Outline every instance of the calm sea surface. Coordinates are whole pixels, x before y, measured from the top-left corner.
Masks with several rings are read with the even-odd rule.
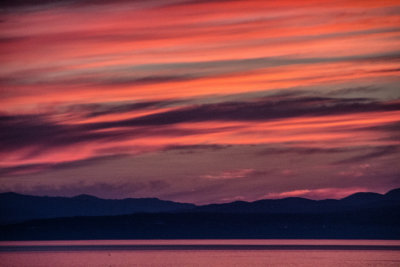
[[[99,240],[95,241],[34,241],[0,242],[0,266],[128,266],[165,266],[169,267],[212,266],[327,266],[400,266],[400,241],[376,240]]]

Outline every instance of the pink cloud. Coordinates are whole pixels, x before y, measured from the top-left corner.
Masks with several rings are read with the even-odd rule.
[[[269,198],[276,199],[291,197],[301,197],[313,199],[340,199],[348,196],[355,193],[359,192],[368,191],[363,187],[353,187],[349,188],[331,188],[309,189],[303,189],[283,192],[277,193],[270,193],[265,196],[265,198]]]
[[[243,178],[247,177],[255,172],[255,170],[253,169],[239,169],[237,170],[226,171],[216,174],[210,174],[201,176],[202,178],[209,179],[234,179]]]

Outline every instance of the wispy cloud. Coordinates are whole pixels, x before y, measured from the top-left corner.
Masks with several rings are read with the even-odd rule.
[[[326,198],[340,199],[348,196],[355,193],[361,192],[365,192],[367,188],[359,187],[353,188],[330,188],[308,189],[302,189],[284,192],[278,193],[270,193],[265,196],[267,198],[275,198],[279,199],[281,198],[296,197],[300,197],[314,199],[328,199]]]
[[[220,173],[216,174],[212,174],[202,175],[201,178],[208,179],[218,179],[216,180],[223,179],[221,180],[230,179],[236,179],[245,178],[255,173],[257,171],[253,169],[238,169],[240,170],[236,170],[224,171]]]

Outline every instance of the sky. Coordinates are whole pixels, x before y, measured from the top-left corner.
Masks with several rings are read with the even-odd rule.
[[[400,1],[384,0],[213,1],[209,0],[151,0],[147,1],[59,0],[19,0],[2,2],[0,10],[0,192],[11,191],[33,195],[68,196],[88,194],[104,198],[149,197],[200,204],[229,202],[238,200],[251,201],[267,198],[304,197],[314,199],[341,198],[358,191],[384,192],[400,186]]]

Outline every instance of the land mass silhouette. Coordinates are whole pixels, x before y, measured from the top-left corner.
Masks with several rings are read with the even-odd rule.
[[[302,198],[268,199],[251,202],[238,201],[229,203],[198,206],[193,204],[160,200],[155,198],[110,200],[84,195],[70,198],[64,197],[48,197],[30,196],[13,193],[0,194],[0,240],[103,239],[155,239],[178,238],[351,238],[374,239],[400,239],[400,189],[394,189],[385,194],[362,192],[354,194],[342,199],[313,200]]]

